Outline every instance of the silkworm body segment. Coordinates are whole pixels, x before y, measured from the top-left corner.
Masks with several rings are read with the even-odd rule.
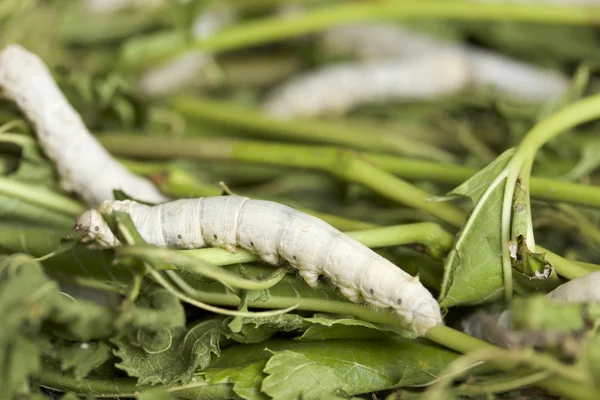
[[[194,249],[212,246],[234,251],[239,246],[259,256],[267,263],[276,265],[286,260],[311,287],[315,287],[319,276],[325,276],[352,302],[364,302],[379,309],[391,309],[419,335],[442,323],[441,313],[437,302],[432,295],[419,281],[367,247],[319,219],[278,203],[237,196],[219,196],[206,198],[182,199],[153,206],[149,206],[132,201],[105,201],[100,208],[86,211],[78,218],[75,228],[88,234],[84,241],[93,242],[96,247],[107,248],[119,246],[119,242],[102,218],[100,212],[122,211],[130,215],[136,228],[145,241],[155,246],[185,249]]]

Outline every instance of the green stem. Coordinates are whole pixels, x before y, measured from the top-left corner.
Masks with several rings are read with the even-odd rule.
[[[536,249],[537,252],[545,252],[547,260],[551,263],[554,268],[556,273],[568,279],[574,279],[579,277],[584,276],[590,273],[590,271],[577,263],[577,262],[569,260],[560,256],[541,246],[537,244]],[[598,267],[593,264],[588,264],[593,266]]]
[[[85,396],[89,395],[91,391],[96,398],[137,398],[142,391],[156,387],[151,385],[137,385],[137,379],[133,378],[112,377],[100,378],[89,377],[79,380],[75,378],[73,374],[66,374],[57,366],[50,365],[50,363],[44,360],[42,372],[40,378],[41,386],[51,389],[61,391],[70,391]],[[207,394],[201,390],[207,387],[214,388],[214,393],[219,393],[223,394],[214,398],[224,398],[224,396],[231,396],[232,392],[229,384],[210,384],[204,381],[200,377],[195,377],[196,381],[186,385],[167,385],[167,390],[179,398],[186,399],[198,399],[200,395]]]
[[[81,204],[64,196],[49,190],[45,187],[40,185],[32,185],[6,178],[0,176],[0,193],[16,199],[24,201],[62,214],[73,218],[85,210]]]
[[[499,378],[497,382],[486,382],[471,384],[466,383],[460,386],[455,392],[460,395],[475,396],[484,394],[508,392],[534,385],[540,381],[551,376],[553,371],[542,370],[542,371],[530,373],[523,376],[519,376],[506,382],[504,377]]]
[[[443,346],[461,353],[466,354],[478,351],[498,351],[499,349],[493,345],[443,325],[439,325],[431,329],[426,333],[425,337]],[[582,383],[561,377],[553,376],[538,383],[538,386],[556,394],[572,399],[583,400],[590,400],[597,399],[599,395],[590,385],[582,385]],[[504,359],[499,360],[489,360],[490,364],[504,371],[509,371],[514,369],[519,361]]]
[[[518,147],[513,157],[505,169],[507,175],[503,202],[501,235],[502,239],[502,256],[506,296],[509,301],[512,295],[512,270],[508,244],[510,240],[510,230],[512,215],[513,197],[518,178],[525,183],[529,182],[535,157],[539,148],[559,134],[569,130],[580,124],[593,120],[600,117],[600,93],[578,101],[558,111],[554,114],[535,125],[528,133]],[[532,231],[530,237],[526,239],[530,249],[535,249],[531,218],[528,231]],[[529,193],[527,193],[527,206],[530,207]]]
[[[344,232],[348,235],[352,237],[368,247],[373,248],[400,245],[400,244],[421,243],[426,245],[434,258],[442,259],[447,255],[454,241],[454,236],[443,229],[440,225],[429,222],[409,224],[363,230],[355,232]]]
[[[149,65],[153,62],[171,59],[185,52],[194,50],[213,53],[238,49],[249,46],[269,43],[320,31],[341,25],[359,21],[400,21],[414,19],[449,19],[465,21],[515,21],[562,24],[587,25],[595,24],[594,16],[600,12],[599,8],[589,7],[548,7],[539,5],[474,3],[463,1],[442,1],[425,0],[417,2],[398,2],[394,1],[354,3],[319,8],[291,17],[283,18],[276,16],[254,20],[230,27],[204,40],[195,42],[186,42],[182,35],[168,46],[163,45],[160,51],[153,50],[156,46],[153,40],[146,38],[128,41],[121,54],[121,63],[128,67]]]
[[[223,143],[213,143],[213,148],[207,141],[201,140],[174,138],[160,141],[169,148],[157,146],[157,138],[148,137],[141,141],[137,137],[135,146],[137,154],[152,154],[156,158],[163,156],[200,157],[206,153],[228,157],[241,161],[258,162],[321,170],[351,182],[359,183],[369,188],[378,194],[408,206],[423,210],[455,226],[460,226],[464,220],[465,214],[461,209],[451,204],[430,201],[430,194],[388,173],[366,161],[361,160],[357,155],[348,151],[335,148],[304,147],[305,151],[299,151],[301,146],[287,146],[277,145],[286,152],[270,152],[260,144],[247,144],[241,147],[234,142],[227,146],[222,146]],[[111,150],[110,142],[105,136],[102,143]],[[120,149],[124,140],[112,137],[119,142]]]
[[[116,250],[116,256],[128,256],[138,258],[154,264],[172,264],[176,266],[181,270],[184,270],[199,276],[204,276],[221,282],[232,287],[249,290],[257,290],[266,289],[273,286],[281,280],[285,274],[285,270],[277,270],[269,278],[262,280],[246,279],[238,274],[225,270],[214,265],[208,261],[200,260],[196,257],[192,257],[186,252],[170,249],[154,247],[146,247],[126,246]]]
[[[339,145],[343,147],[400,154],[447,162],[455,159],[452,153],[441,150],[437,147],[408,138],[402,136],[402,129],[408,129],[414,134],[427,129],[413,124],[402,127],[396,126],[393,131],[382,130],[382,127],[363,123],[358,126],[318,120],[284,120],[275,118],[257,110],[195,96],[178,96],[170,101],[172,107],[185,116],[206,121],[214,122],[235,128],[241,128],[250,130],[260,137],[282,140],[293,140],[297,142],[308,142]]]
[[[251,308],[280,309],[286,309],[294,306],[296,309],[345,315],[350,315],[365,321],[390,326],[399,327],[405,329],[397,315],[385,311],[379,312],[359,304],[341,300],[304,297],[297,294],[295,295],[299,297],[291,296],[281,296],[268,289],[269,295],[267,299],[253,302],[250,306]],[[193,297],[196,300],[208,304],[213,304],[222,306],[239,307],[241,300],[237,295],[229,291],[224,290],[220,292],[204,290],[194,290]]]
[[[190,304],[200,309],[208,311],[216,314],[233,316],[252,317],[268,317],[287,313],[297,308],[298,308],[298,302],[293,303],[286,308],[280,307],[275,307],[279,309],[275,311],[255,312],[233,311],[231,310],[220,308],[194,298],[191,298],[181,293],[168,282],[163,277],[160,273],[149,266],[148,271],[151,277],[160,285],[183,302]]]
[[[145,137],[142,141],[138,135],[118,134],[98,135],[99,140],[110,152],[123,156],[158,159],[174,159],[179,158],[207,161],[221,161],[279,166],[294,168],[321,169],[319,166],[328,160],[335,159],[336,154],[344,150],[330,146],[318,146],[296,145],[245,140],[222,139]],[[459,185],[478,172],[478,169],[452,164],[439,163],[374,153],[357,153],[360,158],[388,172],[407,180],[426,180],[447,185]],[[540,200],[559,201],[595,207],[600,207],[600,187],[584,185],[538,177],[532,177],[530,181],[531,195]]]
[[[458,207],[450,203],[432,201],[432,195],[403,180],[368,163],[347,152],[341,152],[337,163],[325,166],[324,170],[350,182],[359,183],[379,194],[407,206],[425,211],[438,218],[455,226],[461,226],[466,218],[466,213]]]

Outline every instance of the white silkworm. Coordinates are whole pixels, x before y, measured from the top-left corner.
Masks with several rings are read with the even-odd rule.
[[[265,111],[277,117],[288,118],[296,116],[308,117],[329,112],[343,113],[360,104],[390,100],[409,99],[435,99],[455,92],[466,85],[469,75],[465,58],[459,54],[448,52],[443,52],[399,60],[392,60],[374,63],[349,64],[339,64],[326,67],[319,71],[303,75],[275,90],[266,100],[263,106]]]
[[[47,67],[39,57],[18,45],[8,45],[0,54],[0,88],[6,96],[15,102],[35,127],[39,142],[46,155],[55,163],[60,179],[61,186],[64,190],[79,193],[90,206],[96,206],[105,200],[113,199],[113,189],[120,189],[143,201],[156,203],[168,200],[152,183],[130,172],[113,158],[88,131],[81,118],[60,90]]]
[[[324,33],[324,44],[330,51],[358,56],[367,62],[329,66],[317,71],[310,72],[275,89],[265,100],[264,109],[268,112],[280,117],[311,117],[335,111],[344,112],[357,105],[372,101],[401,100],[418,98],[431,99],[456,92],[469,86],[483,89],[492,88],[503,94],[525,100],[536,102],[557,98],[566,92],[570,83],[565,76],[493,52],[438,39],[432,36],[415,32],[394,24],[361,23],[336,28]],[[438,88],[437,92],[430,90],[433,82]],[[379,87],[388,87],[388,91],[382,92]]]
[[[136,228],[145,241],[155,246],[185,249],[194,249],[212,246],[234,251],[238,246],[256,254],[267,263],[277,265],[284,260],[296,269],[309,286],[316,287],[319,275],[325,276],[352,302],[364,302],[377,308],[391,309],[420,336],[431,328],[443,323],[438,303],[417,277],[413,277],[367,247],[319,219],[278,203],[237,196],[218,196],[198,199],[182,199],[153,206],[149,206],[132,201],[107,201],[98,209],[92,209],[81,214],[76,223],[76,230],[87,233],[84,242],[93,242],[96,247],[105,248],[118,247],[120,243],[103,219],[100,212],[122,211],[130,215]]]
[[[584,276],[566,282],[546,295],[553,301],[559,301],[571,303],[580,303],[585,302],[600,303],[600,271],[592,272]]]
[[[144,93],[150,95],[163,95],[181,88],[188,84],[201,72],[203,68],[212,61],[212,56],[198,52],[193,51],[185,54],[174,60],[153,68],[143,74],[140,81],[140,90]],[[193,24],[192,33],[194,38],[200,40],[208,38],[226,26],[234,22],[237,17],[235,10],[229,3],[217,3],[197,17]]]
[[[565,282],[546,295],[552,302],[563,303],[600,303],[600,270],[575,279]],[[488,316],[480,313],[473,314],[462,323],[463,331],[468,334],[500,345],[507,345],[498,336],[497,331],[513,330],[511,310],[506,310],[492,316]],[[491,323],[485,324],[485,319],[496,322],[493,327]]]
[[[451,51],[462,54],[466,58],[470,76],[469,84],[479,88],[493,87],[503,93],[527,100],[542,101],[560,96],[568,89],[569,81],[565,76],[494,52],[439,39],[431,35],[410,30],[396,24],[374,23],[362,23],[333,29],[326,33],[323,40],[328,48],[350,54],[365,55],[371,59],[382,59],[409,57],[419,54]]]

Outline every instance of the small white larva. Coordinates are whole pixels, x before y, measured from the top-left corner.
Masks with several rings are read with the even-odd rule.
[[[297,116],[309,117],[325,113],[343,113],[360,104],[393,100],[412,99],[435,99],[447,94],[451,94],[467,85],[469,74],[468,64],[462,54],[448,51],[396,60],[386,60],[378,62],[336,64],[322,69],[316,72],[309,72],[276,89],[268,96],[263,105],[263,109],[268,113],[277,117],[288,118]]]
[[[600,271],[596,271],[566,282],[547,294],[547,297],[554,301],[558,301],[572,303],[580,303],[585,302],[596,303],[600,303]]]
[[[263,107],[265,111],[281,118],[312,117],[334,112],[347,112],[354,106],[374,101],[422,99],[435,99],[469,87],[485,89],[491,87],[505,95],[528,101],[538,102],[556,98],[565,93],[569,85],[568,79],[563,75],[489,51],[446,41],[393,24],[360,23],[332,29],[324,34],[323,44],[332,52],[358,56],[363,61],[328,66],[293,79],[270,93],[265,100]]]
[[[6,97],[14,101],[34,125],[40,145],[45,153],[55,164],[59,174],[61,187],[66,191],[79,193],[90,206],[95,206],[108,199],[113,199],[113,189],[120,189],[135,196],[142,201],[156,203],[168,200],[151,182],[133,174],[114,159],[89,132],[78,114],[69,103],[55,82],[47,67],[39,57],[18,45],[10,45],[0,52],[0,89]]]
[[[323,35],[323,44],[331,51],[357,55],[362,58],[373,59],[383,59],[412,57],[416,55],[451,51],[462,54],[466,58],[470,76],[469,85],[483,88],[491,86],[506,94],[533,101],[542,101],[560,96],[568,89],[569,82],[565,76],[506,56],[495,52],[436,38],[437,37],[405,28],[401,25],[388,23],[359,23],[331,29]]]
[[[130,215],[136,228],[145,241],[155,246],[185,249],[195,249],[209,246],[224,248],[232,252],[239,246],[259,256],[267,263],[277,265],[284,260],[296,269],[309,286],[316,287],[319,275],[327,277],[350,301],[358,303],[363,301],[376,308],[393,310],[417,335],[422,335],[435,326],[443,323],[438,303],[417,278],[408,274],[386,259],[352,238],[319,219],[278,203],[237,196],[218,196],[209,198],[182,199],[153,206],[149,206],[128,200],[104,202],[99,209],[91,209],[80,215],[75,225],[75,230],[86,233],[85,242],[93,242],[95,247],[110,248],[120,246],[119,242],[103,219],[100,212],[122,211]]]
[[[564,303],[600,303],[600,271],[596,271],[569,281],[565,282],[549,293],[545,295],[551,302]],[[481,313],[475,313],[462,322],[462,327],[464,332],[468,334],[493,343],[506,346],[507,344],[498,337],[498,330],[500,332],[513,329],[511,310],[506,310],[491,316]],[[490,321],[486,325],[485,320]]]

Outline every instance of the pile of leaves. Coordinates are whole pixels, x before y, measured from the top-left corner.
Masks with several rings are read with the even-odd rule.
[[[386,2],[306,0],[295,3],[302,11],[281,11],[288,2],[269,0],[233,2],[238,22],[203,41],[191,37],[193,21],[213,3],[193,0],[141,6],[136,4],[106,13],[88,9],[85,1],[4,0],[0,6],[0,44],[19,43],[42,58],[73,105],[103,145],[131,171],[150,178],[168,197],[199,197],[233,193],[281,202],[319,217],[367,244],[421,281],[436,295],[446,314],[445,324],[420,338],[408,333],[388,314],[349,302],[325,281],[313,290],[290,270],[274,270],[247,254],[204,249],[193,254],[145,247],[127,218],[115,218],[114,232],[135,239],[122,249],[98,252],[72,240],[74,218],[87,207],[75,194],[66,193],[59,185],[56,170],[37,143],[35,130],[11,100],[0,101],[0,392],[5,399],[87,398],[190,399],[291,399],[505,397],[541,396],[586,399],[600,397],[600,309],[595,298],[579,304],[554,302],[545,295],[566,282],[600,270],[600,190],[596,168],[600,165],[598,74],[600,36],[591,16],[600,9],[564,6],[563,12],[549,12],[546,5],[499,4],[427,1],[396,11]],[[320,31],[357,20],[357,15],[384,17],[417,30],[449,37],[565,74],[571,86],[560,98],[534,104],[503,96],[496,91],[468,90],[438,99],[364,104],[345,114],[283,121],[261,112],[261,102],[275,87],[301,73],[340,61],[319,43]],[[141,89],[146,72],[192,51],[202,51],[213,56],[191,82],[171,92],[151,95]],[[499,324],[497,315],[512,309],[510,326]]]

